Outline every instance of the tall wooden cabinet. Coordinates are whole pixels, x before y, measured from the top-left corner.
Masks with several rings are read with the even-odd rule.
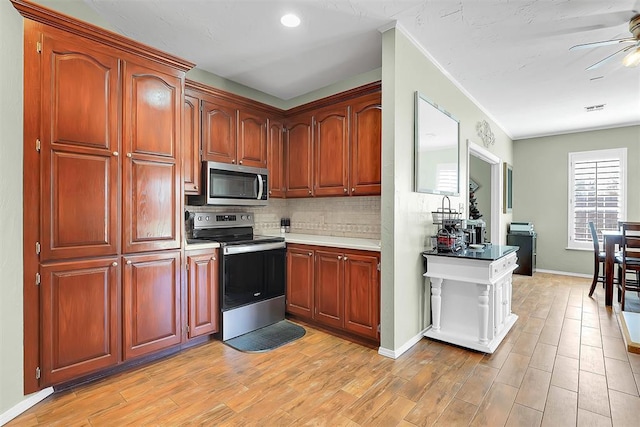
[[[313,193],[313,133],[312,128],[313,118],[309,113],[287,119],[287,131],[285,143],[285,167],[286,197],[310,197]]]
[[[182,204],[181,200],[182,164],[181,150],[184,74],[194,65],[93,26],[85,24],[32,4],[15,1],[15,7],[24,15],[25,69],[25,197],[24,238],[25,290],[25,389],[27,393],[49,385],[58,384],[182,342],[181,280]]]
[[[313,195],[318,196],[340,196],[348,194],[349,180],[349,105],[338,105],[324,109],[314,114],[314,145],[315,159],[313,163],[314,175],[314,188]]]
[[[267,147],[268,151],[267,160],[267,166],[269,173],[269,197],[279,198],[283,198],[286,192],[285,181],[284,158],[284,125],[282,120],[274,119],[269,119],[268,130]]]

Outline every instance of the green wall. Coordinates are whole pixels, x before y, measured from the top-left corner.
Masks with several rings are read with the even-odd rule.
[[[568,153],[572,152],[627,147],[627,198],[627,219],[640,221],[640,192],[637,187],[640,182],[640,125],[610,129],[520,140],[514,142],[513,221],[533,221],[537,235],[537,269],[591,275],[593,271],[593,251],[567,250],[568,225]]]
[[[488,149],[505,161],[512,162],[512,142],[500,128],[427,57],[425,52],[400,30],[394,28],[383,33],[382,58],[382,99],[383,107],[382,178],[381,293],[381,351],[401,352],[414,341],[429,323],[429,294],[425,292],[423,281],[423,261],[420,253],[425,249],[427,239],[437,231],[432,221],[431,212],[442,206],[442,196],[413,192],[414,166],[414,99],[416,90],[460,120],[461,183],[467,183],[467,139],[477,143],[475,126],[478,121],[488,120],[495,135],[496,143]],[[466,206],[468,184],[462,184],[460,197],[450,197],[451,207],[457,209],[462,202]]]
[[[23,134],[22,130],[23,116],[22,90],[23,86],[22,35],[22,18],[8,1],[0,1],[0,55],[3,59],[0,63],[0,129],[0,228],[0,275],[0,416],[23,399],[23,320],[22,276],[23,272],[22,251],[22,184]]]

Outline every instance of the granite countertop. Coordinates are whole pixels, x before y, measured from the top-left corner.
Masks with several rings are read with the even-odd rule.
[[[350,249],[372,251],[380,252],[380,241],[378,240],[361,238],[343,237],[294,233],[261,233],[264,235],[283,236],[286,243],[290,243],[311,245],[332,247]]]
[[[485,244],[483,249],[471,249],[469,248],[455,252],[444,252],[426,251],[422,252],[423,256],[438,256],[458,258],[465,258],[492,261],[497,260],[509,254],[518,250],[518,246],[497,245]]]

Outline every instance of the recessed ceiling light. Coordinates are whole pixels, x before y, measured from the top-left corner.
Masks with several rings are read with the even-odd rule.
[[[281,22],[284,26],[292,28],[299,26],[301,21],[299,17],[294,14],[286,14],[281,17]]]

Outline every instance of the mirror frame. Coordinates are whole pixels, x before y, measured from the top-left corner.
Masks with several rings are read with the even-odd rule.
[[[513,206],[513,166],[504,161],[503,166],[503,213],[511,213]]]
[[[418,91],[415,91],[415,98],[414,121],[414,191],[420,193],[456,196],[460,196],[460,176],[461,170],[460,159],[460,121],[451,114],[427,98]],[[420,183],[420,174],[424,167],[420,165],[420,130],[429,126],[429,123],[424,123],[420,120],[421,116],[421,112],[431,112],[436,120],[439,118],[444,118],[452,120],[455,124],[455,130],[456,168],[456,191],[443,191],[435,189],[425,188],[426,186]]]

